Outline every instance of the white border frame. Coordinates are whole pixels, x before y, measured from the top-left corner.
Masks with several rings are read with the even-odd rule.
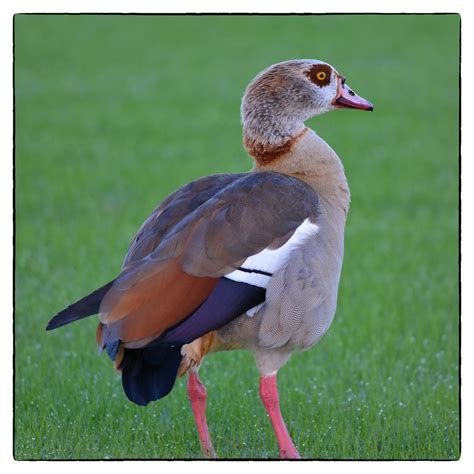
[[[472,461],[473,432],[472,428],[473,410],[470,401],[474,399],[472,380],[472,340],[473,331],[472,302],[472,275],[474,248],[474,235],[472,221],[472,207],[474,186],[470,186],[472,180],[474,161],[472,142],[474,134],[469,132],[472,98],[472,65],[474,56],[470,47],[474,30],[470,5],[474,3],[459,0],[445,1],[402,0],[391,6],[387,2],[360,0],[356,2],[348,0],[333,0],[329,2],[302,1],[298,0],[290,2],[245,0],[220,3],[213,1],[196,2],[176,0],[170,3],[161,3],[142,0],[118,0],[111,2],[102,0],[66,2],[50,0],[41,2],[30,0],[9,1],[3,0],[0,4],[0,38],[1,42],[0,67],[1,88],[0,93],[1,114],[0,139],[2,150],[0,165],[1,220],[2,224],[0,260],[2,271],[0,307],[0,364],[2,385],[0,393],[0,462],[3,473],[34,468],[52,473],[67,469],[72,474],[81,472],[87,468],[106,468],[121,473],[131,469],[130,461],[112,465],[91,466],[72,461],[31,463],[13,461],[12,424],[13,419],[12,318],[13,299],[12,264],[13,257],[12,236],[13,231],[12,220],[12,150],[13,124],[12,119],[13,101],[12,60],[13,14],[22,12],[75,13],[128,12],[147,13],[232,12],[287,13],[292,12],[309,13],[460,13],[462,24],[462,123],[464,132],[462,139],[462,278],[463,285],[462,302],[462,456],[459,462],[431,462],[427,467],[425,461],[381,462],[376,461],[340,462],[325,462],[315,466],[316,461],[299,463],[297,467],[300,472],[312,472],[316,469],[332,472],[339,469],[350,469],[355,473],[411,471],[415,469],[428,468],[432,474],[445,473],[446,469],[463,472]],[[276,472],[287,471],[288,463],[247,463],[227,461],[224,468],[230,472],[245,469],[271,469]],[[202,470],[212,474],[223,468],[220,463],[193,463],[178,461],[165,467],[175,470],[182,469]],[[133,461],[133,468],[139,468],[143,472],[153,472],[166,466],[146,461]]]

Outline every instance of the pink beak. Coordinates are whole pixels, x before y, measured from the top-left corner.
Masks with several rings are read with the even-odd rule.
[[[370,111],[373,111],[374,108],[371,102],[359,96],[347,86],[345,84],[345,78],[339,75],[339,79],[337,95],[332,104],[339,108],[351,108]]]

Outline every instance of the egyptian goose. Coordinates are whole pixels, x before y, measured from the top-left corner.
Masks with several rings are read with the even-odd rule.
[[[255,162],[251,172],[207,176],[192,182],[170,195],[154,210],[133,239],[118,277],[57,314],[46,327],[51,330],[90,315],[99,313],[97,342],[107,353],[121,372],[124,392],[132,402],[143,405],[166,396],[171,390],[177,376],[189,371],[187,388],[203,452],[206,456],[215,457],[206,421],[206,389],[197,374],[205,354],[211,352],[244,348],[254,354],[260,374],[260,396],[275,431],[281,458],[300,458],[281,416],[276,380],[277,371],[285,364],[294,350],[305,350],[317,342],[328,329],[334,317],[343,255],[344,231],[350,198],[349,188],[340,159],[326,142],[303,124],[310,117],[339,108],[373,110],[372,104],[354,93],[347,85],[344,77],[328,64],[317,60],[292,60],[273,65],[256,76],[246,89],[241,106],[244,147]]]

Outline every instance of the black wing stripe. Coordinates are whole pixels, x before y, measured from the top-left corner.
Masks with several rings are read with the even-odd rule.
[[[254,269],[250,269],[242,267],[239,267],[237,270],[248,273],[254,273],[263,275],[271,277],[272,275],[273,277],[273,273],[267,272],[262,270]]]

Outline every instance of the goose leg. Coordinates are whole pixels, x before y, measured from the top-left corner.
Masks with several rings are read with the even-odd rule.
[[[216,458],[216,454],[213,447],[209,433],[206,416],[206,402],[207,392],[205,387],[199,378],[196,370],[190,370],[187,382],[187,389],[188,395],[194,415],[199,438],[202,450],[204,455],[209,458]]]
[[[264,375],[260,377],[260,386],[259,391],[262,402],[270,418],[279,446],[280,458],[285,459],[299,459],[300,456],[291,439],[281,413],[279,402],[279,397],[278,393],[276,372],[269,375]]]

